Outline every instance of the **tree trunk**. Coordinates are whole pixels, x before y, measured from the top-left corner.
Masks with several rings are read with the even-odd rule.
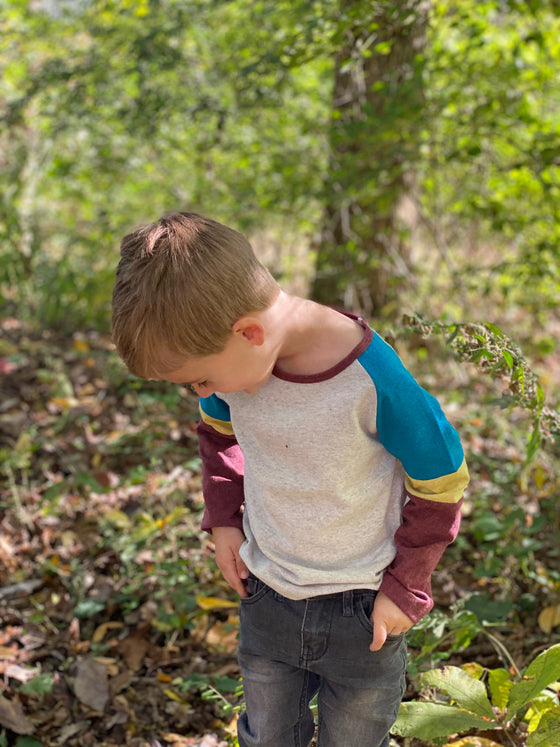
[[[389,304],[397,305],[399,285],[408,273],[409,249],[398,215],[399,204],[413,184],[413,168],[419,143],[416,133],[422,122],[423,101],[422,86],[422,52],[429,7],[427,0],[386,0],[366,4],[360,0],[342,0],[341,13],[351,12],[361,22],[348,30],[346,44],[336,57],[332,116],[329,191],[317,257],[312,295],[318,301],[357,309],[370,316],[386,311]],[[369,17],[364,15],[363,9],[369,9]]]

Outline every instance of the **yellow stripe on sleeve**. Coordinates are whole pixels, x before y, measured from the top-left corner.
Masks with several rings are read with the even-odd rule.
[[[231,422],[227,421],[223,421],[210,416],[201,409],[203,408],[199,408],[203,422],[210,426],[215,430],[221,434],[230,436],[234,434],[233,428]]]
[[[405,487],[408,492],[418,497],[436,502],[447,503],[455,503],[459,501],[469,481],[469,474],[465,459],[462,463],[457,472],[440,477],[427,480],[417,480],[405,474]]]

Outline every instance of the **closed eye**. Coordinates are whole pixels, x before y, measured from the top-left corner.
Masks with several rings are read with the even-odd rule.
[[[206,388],[209,384],[209,380],[204,380],[204,381],[188,384],[189,388],[196,394],[202,389]]]

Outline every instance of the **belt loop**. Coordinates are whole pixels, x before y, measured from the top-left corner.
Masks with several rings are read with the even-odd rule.
[[[354,612],[353,597],[353,590],[347,590],[342,593],[343,617],[349,617],[353,616]]]

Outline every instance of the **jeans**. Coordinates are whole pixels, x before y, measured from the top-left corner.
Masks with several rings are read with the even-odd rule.
[[[395,720],[405,688],[406,648],[405,636],[390,636],[378,653],[369,651],[373,633],[371,616],[376,592],[368,590],[347,591],[296,601],[285,598],[252,576],[249,580],[249,597],[241,599],[239,659],[243,680],[246,708],[238,722],[239,747],[305,747],[314,736],[315,725],[309,703],[316,693],[318,706],[318,747],[389,747],[389,731]]]

